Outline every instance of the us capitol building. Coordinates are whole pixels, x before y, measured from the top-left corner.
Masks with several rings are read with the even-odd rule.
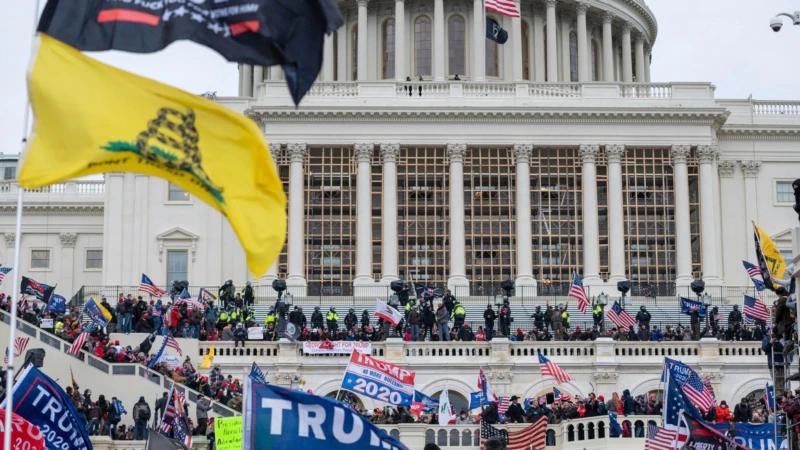
[[[167,181],[136,174],[110,173],[97,180],[76,180],[25,193],[21,264],[22,274],[51,285],[68,298],[84,286],[138,286],[143,271],[161,288],[184,278],[194,285],[217,286],[227,279],[267,286],[275,278],[286,279],[298,303],[346,305],[363,294],[368,304],[396,278],[453,290],[477,316],[502,280],[515,280],[515,295],[531,305],[566,294],[573,272],[578,272],[591,294],[616,292],[616,281],[631,279],[635,288],[633,304],[650,295],[676,308],[675,289],[702,278],[713,292],[737,292],[715,299],[723,304],[740,301],[744,287],[751,285],[741,260],[755,261],[751,220],[762,225],[789,262],[793,254],[792,236],[797,225],[791,182],[800,176],[800,102],[716,98],[712,83],[663,82],[651,78],[651,61],[657,57],[657,19],[643,0],[521,0],[521,20],[487,13],[509,32],[504,46],[485,38],[482,0],[346,0],[339,3],[347,23],[324,42],[324,70],[298,108],[292,103],[280,67],[240,67],[239,96],[216,100],[254,119],[263,129],[288,198],[288,241],[278,261],[263,278],[251,278],[235,234],[220,214]],[[660,343],[607,342],[557,343],[511,343],[503,339],[470,344],[373,342],[375,356],[417,370],[417,390],[436,397],[446,382],[461,405],[475,389],[478,365],[488,372],[497,394],[535,397],[553,386],[540,376],[535,352],[542,351],[577,379],[559,388],[572,395],[629,390],[636,396],[657,390],[662,357],[680,358],[711,378],[717,396],[731,404],[763,387],[770,376],[759,343],[690,342]],[[239,373],[255,359],[275,383],[296,387],[299,379],[321,396],[335,393],[347,358],[314,358],[292,348],[293,343],[248,343],[247,353],[219,342],[216,351],[224,373]],[[0,188],[0,263],[10,266],[14,256],[17,156],[0,156],[4,179]],[[447,363],[449,381],[441,378],[441,363]],[[368,407],[380,406],[369,399],[359,399]]]

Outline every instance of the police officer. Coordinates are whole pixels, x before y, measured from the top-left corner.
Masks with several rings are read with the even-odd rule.
[[[643,304],[636,316],[636,320],[640,326],[644,325],[646,329],[650,330],[650,325],[651,315],[646,309],[646,308]]]
[[[407,322],[408,318],[408,317],[411,311],[417,307],[416,299],[414,298],[409,298],[405,305],[405,310],[404,317]]]
[[[218,294],[221,302],[222,300],[225,309],[229,309],[229,303],[234,300],[234,296],[235,288],[231,280],[227,280],[220,288]]]
[[[311,324],[312,328],[321,329],[323,328],[323,315],[321,314],[320,307],[316,306],[313,313],[312,312],[311,320]]]
[[[458,302],[452,293],[449,289],[447,289],[443,298],[443,303],[448,312],[449,313],[453,313],[452,312],[456,306],[455,306]],[[432,298],[431,300],[431,306],[433,303]]]
[[[277,315],[274,308],[270,308],[270,309],[267,315],[266,315],[264,323],[265,323],[265,328],[269,328],[270,324],[275,325],[277,320]]]
[[[541,310],[541,306],[536,306],[535,313],[530,317],[534,319],[534,326],[541,330],[542,329],[544,329],[545,323],[545,315]]]
[[[255,311],[251,308],[247,307],[243,314],[246,328],[247,327],[255,326],[256,321],[255,318]]]
[[[254,290],[252,286],[251,287],[251,282],[248,281],[245,287],[242,292],[242,296],[244,300],[245,305],[249,307],[253,305],[255,296],[254,295]]]
[[[348,313],[344,320],[345,328],[349,331],[356,327],[358,322],[358,318],[353,308],[350,308]]]
[[[230,315],[228,311],[223,309],[219,316],[219,318],[217,322],[217,328],[221,334],[221,330],[230,322]]]
[[[485,326],[486,336],[486,341],[491,341],[493,335],[495,323],[497,316],[495,312],[492,307],[490,303],[484,313]]]
[[[597,327],[600,332],[604,331],[604,313],[603,306],[599,302],[595,302],[593,309],[593,322],[595,327]],[[602,292],[601,295],[605,295]]]
[[[561,316],[562,326],[565,330],[569,330],[570,326],[571,318],[568,312],[566,306],[561,313]]]
[[[465,318],[466,313],[464,308],[457,299],[455,300],[453,309],[451,313],[450,317],[454,322],[453,329],[457,330],[464,324]]]
[[[231,313],[230,317],[230,321],[235,324],[242,321],[243,317],[243,312],[242,314],[241,308],[237,307],[233,313]]]
[[[738,308],[738,305],[733,305],[733,311],[729,312],[728,323],[729,328],[733,328],[735,334],[739,333],[740,326],[742,319],[742,315]]]
[[[361,320],[361,324],[362,328],[367,328],[370,324],[370,318],[369,311],[365,309],[362,313]]]
[[[338,331],[338,315],[334,307],[331,307],[326,317],[327,325],[329,331]]]

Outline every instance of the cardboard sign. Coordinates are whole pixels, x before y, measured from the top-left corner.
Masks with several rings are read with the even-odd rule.
[[[240,450],[242,446],[243,435],[242,420],[244,418],[240,417],[218,418],[214,419],[214,431],[216,447],[217,450]]]
[[[170,368],[174,370],[175,368],[179,367],[181,363],[180,358],[179,356],[175,355],[165,355],[160,358],[160,362],[163,362],[168,364]]]
[[[264,328],[262,327],[251,327],[247,329],[248,335],[248,340],[263,340],[264,338],[263,331],[264,333]]]
[[[42,319],[40,325],[41,328],[46,329],[50,329],[54,328],[53,318],[48,318],[50,319]]]

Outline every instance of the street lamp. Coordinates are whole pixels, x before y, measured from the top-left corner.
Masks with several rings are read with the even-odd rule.
[[[795,26],[800,25],[800,11],[796,11],[792,14],[784,13],[780,13],[773,17],[770,22],[770,26],[774,32],[778,32],[781,30],[783,25],[781,17],[782,16],[790,18]]]
[[[600,329],[601,333],[605,332],[604,319],[604,307],[608,304],[609,296],[603,292],[597,296],[597,304],[601,306],[602,312],[601,310]]]

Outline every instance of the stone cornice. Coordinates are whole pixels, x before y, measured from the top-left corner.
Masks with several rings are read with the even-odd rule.
[[[45,215],[68,216],[103,216],[104,212],[104,205],[93,205],[89,206],[85,205],[25,205],[23,208],[24,215],[31,215],[40,216]],[[0,205],[0,215],[16,215],[16,205]]]
[[[734,125],[726,126],[717,131],[718,140],[746,140],[750,139],[769,140],[800,140],[800,126],[754,126],[750,125],[738,126]]]
[[[661,109],[655,110],[617,108],[613,109],[546,109],[518,108],[489,111],[485,109],[477,110],[440,110],[428,109],[408,110],[375,108],[368,110],[356,110],[349,108],[345,110],[334,109],[326,110],[279,109],[271,110],[250,109],[245,114],[262,124],[309,122],[316,123],[429,123],[433,122],[448,123],[618,123],[669,124],[676,123],[720,126],[727,120],[728,112],[722,109]]]

